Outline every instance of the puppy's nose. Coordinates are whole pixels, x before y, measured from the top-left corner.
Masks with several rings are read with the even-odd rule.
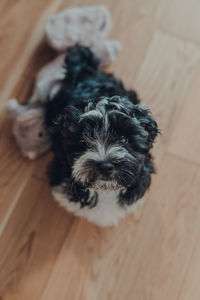
[[[111,175],[113,171],[114,167],[112,163],[110,162],[104,161],[100,163],[99,166],[99,170],[102,175]]]

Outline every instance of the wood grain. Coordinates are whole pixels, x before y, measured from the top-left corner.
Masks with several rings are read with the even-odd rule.
[[[160,161],[165,150],[170,137],[174,129],[175,124],[185,100],[185,95],[189,88],[196,71],[197,66],[200,62],[200,53],[198,47],[188,42],[161,32],[155,32],[152,40],[148,48],[146,56],[142,63],[134,84],[143,102],[149,106],[158,122],[162,134],[154,150],[156,161]]]
[[[162,134],[158,139],[154,152],[158,173],[154,175],[151,188],[135,214],[124,219],[117,228],[100,228],[68,213],[56,204],[47,183],[46,169],[51,153],[31,163],[22,157],[12,135],[12,122],[6,119],[3,108],[9,97],[17,97],[21,102],[25,102],[31,94],[35,76],[41,67],[56,55],[44,42],[43,25],[48,16],[66,7],[99,4],[98,0],[16,0],[1,0],[0,5],[0,52],[1,56],[0,69],[0,173],[0,300],[69,300],[179,300],[200,300],[199,278],[200,274],[200,231],[199,227],[200,213],[199,195],[200,191],[200,166],[199,153],[200,149],[199,128],[200,92],[199,88],[200,60],[199,29],[200,23],[199,12],[200,6],[198,0],[135,0],[131,1],[125,0],[101,0],[111,11],[114,25],[109,38],[119,40],[122,44],[123,48],[116,61],[106,69],[113,72],[122,79],[127,87],[136,89],[142,101],[150,107],[160,126]]]
[[[169,147],[169,152],[182,157],[193,162],[200,164],[200,137],[199,133],[200,123],[199,105],[200,101],[199,94],[200,96],[200,68],[196,73],[194,80],[191,85],[189,90],[185,97],[185,104],[180,111],[180,112],[176,121],[176,125],[173,130],[173,134],[170,140]]]
[[[42,40],[44,23],[48,16],[54,12],[58,8],[61,1],[59,0],[55,1],[51,0],[40,0],[30,1],[22,0],[18,1],[8,0],[2,6],[0,12],[1,24],[0,22],[1,40],[0,56],[6,58],[1,63],[0,71],[1,75],[0,95],[1,97],[0,107],[1,109],[10,96],[13,88],[14,88],[23,72],[26,65],[37,44]]]
[[[29,178],[34,167],[34,164],[32,164],[23,158],[20,154],[12,133],[12,129],[13,125],[11,120],[7,120],[4,113],[0,118],[0,163],[1,167],[0,172],[0,185],[1,189],[0,208],[0,236],[17,202],[20,195],[26,184],[28,178]],[[30,89],[32,82],[28,79],[21,78],[19,83],[13,91],[13,93],[18,100],[19,98],[21,102],[25,102],[29,94]]]
[[[170,33],[177,35],[189,40],[194,41],[200,43],[200,34],[198,29],[200,21],[199,17],[200,11],[200,2],[197,0],[174,0],[172,1],[160,0],[155,14],[156,20],[162,28]]]
[[[48,187],[45,183],[31,176],[23,192],[20,197],[13,213],[14,217],[10,219],[2,235],[0,243],[1,265],[0,264],[1,272],[0,281],[2,290],[6,290],[5,299],[15,299],[16,294],[20,295],[20,299],[38,299],[44,287],[56,259],[58,253],[66,235],[70,228],[73,217],[58,207],[52,197]]]

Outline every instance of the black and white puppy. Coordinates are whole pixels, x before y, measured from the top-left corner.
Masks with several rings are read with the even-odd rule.
[[[46,103],[46,126],[53,143],[52,149],[54,156],[48,172],[54,196],[58,202],[68,210],[79,216],[82,216],[99,225],[106,226],[115,224],[128,213],[134,210],[136,202],[141,199],[151,182],[151,175],[154,171],[150,150],[159,131],[156,123],[149,111],[140,104],[135,92],[126,90],[122,82],[111,75],[98,69],[99,61],[87,47],[77,46],[68,49],[65,61],[66,65],[66,76],[60,89],[54,97]]]

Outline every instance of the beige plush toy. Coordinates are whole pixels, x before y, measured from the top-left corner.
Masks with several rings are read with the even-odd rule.
[[[44,128],[44,107],[40,104],[41,105],[34,104],[20,105],[15,98],[8,102],[7,107],[7,112],[10,117],[14,119],[14,135],[23,155],[29,159],[34,159],[40,156],[45,153],[50,149],[51,143],[49,138]]]
[[[19,104],[15,98],[8,102],[6,107],[8,115],[14,119],[14,135],[23,155],[30,159],[35,159],[50,150],[51,144],[44,127],[44,114],[45,112],[43,103],[48,99],[51,99],[59,89],[67,71],[64,67],[64,61],[66,54],[67,48],[79,44],[90,47],[94,53],[100,60],[101,65],[105,65],[113,61],[121,47],[119,42],[105,40],[111,28],[111,18],[108,10],[103,6],[90,6],[81,8],[72,8],[65,10],[54,16],[50,17],[45,26],[45,35],[50,46],[59,52],[58,57],[41,69],[37,76],[34,89],[31,97],[28,102],[24,105]]]
[[[86,7],[78,7],[67,9],[54,16],[51,16],[47,22],[45,28],[45,32],[47,40],[50,46],[56,50],[60,52],[66,51],[67,48],[78,44],[89,47],[100,60],[101,65],[105,65],[110,63],[114,61],[118,52],[121,48],[119,41],[106,40],[111,28],[111,18],[110,14],[108,10],[105,6],[88,6]]]

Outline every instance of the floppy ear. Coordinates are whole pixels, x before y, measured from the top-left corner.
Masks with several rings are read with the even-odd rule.
[[[78,145],[79,148],[79,142],[81,138],[80,135],[80,126],[79,122],[81,113],[78,109],[73,106],[68,106],[70,107],[65,108],[62,122],[61,135],[61,139],[62,139],[64,143],[64,148],[66,152],[67,149],[67,152],[73,152],[74,150]]]
[[[133,118],[136,118],[139,122],[140,124],[145,130],[148,134],[147,141],[148,147],[151,148],[156,137],[160,132],[158,128],[158,126],[156,122],[152,116],[149,110],[145,107],[139,104],[138,104],[134,106],[133,114]]]
[[[77,126],[78,122],[80,118],[81,113],[78,109],[73,106],[68,106],[70,107],[66,107],[64,111],[63,122],[63,128],[65,131],[69,131],[73,133],[73,132],[77,130],[75,130]]]
[[[147,135],[146,132],[139,122],[135,119],[122,112],[118,111],[112,111],[109,113],[110,119],[111,123],[112,121],[112,126],[118,131],[122,133],[124,133],[134,135],[141,135],[144,139]]]

